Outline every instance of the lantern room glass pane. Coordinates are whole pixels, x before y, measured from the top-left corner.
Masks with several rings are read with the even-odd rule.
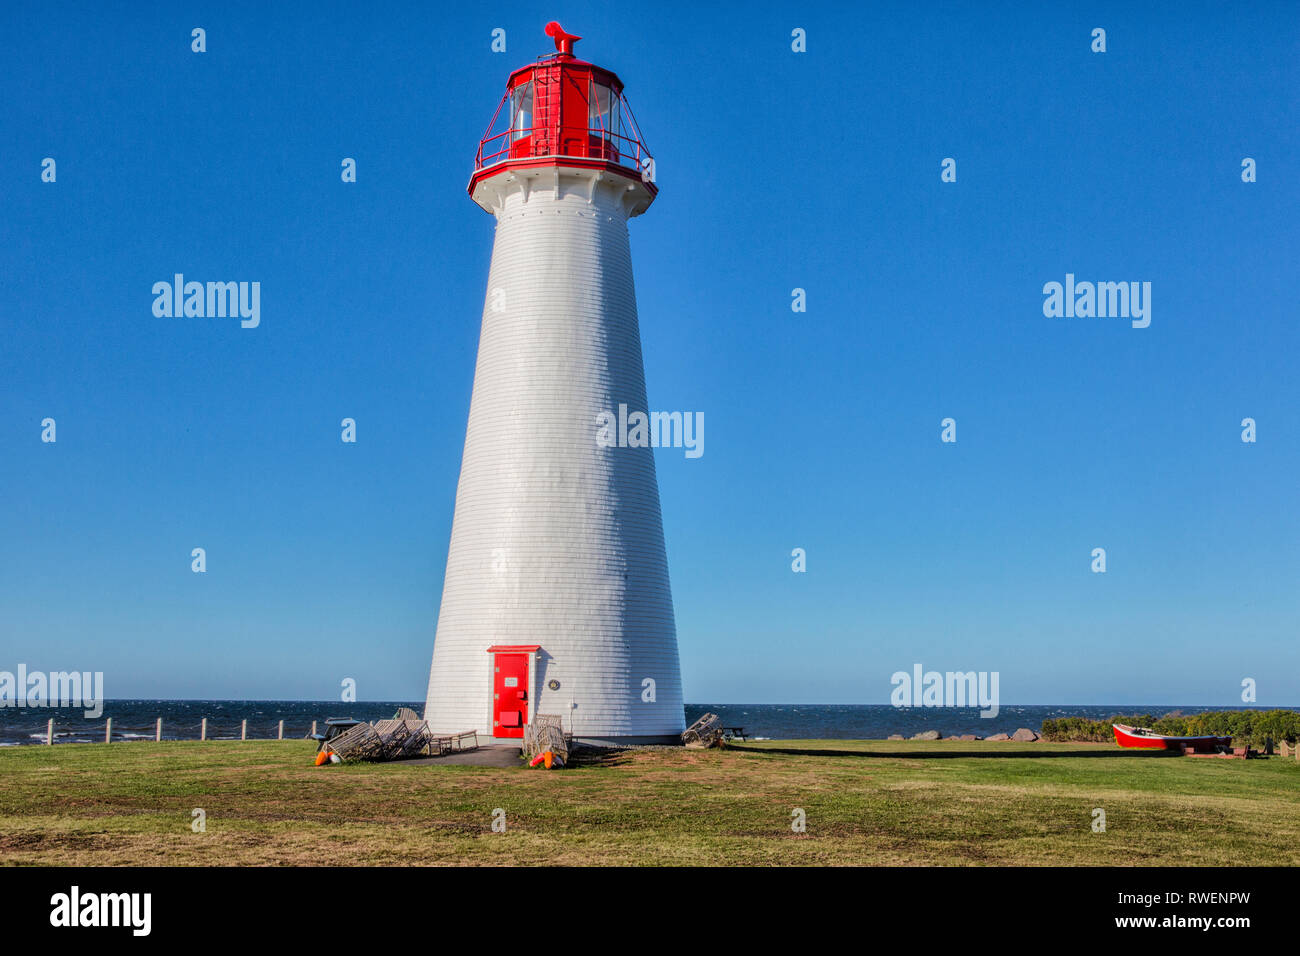
[[[533,91],[532,82],[530,81],[512,91],[510,99],[511,127],[511,143],[531,134],[533,122]]]
[[[589,108],[589,130],[607,134],[617,135],[617,127],[618,111],[616,103],[616,97],[608,86],[593,82]]]

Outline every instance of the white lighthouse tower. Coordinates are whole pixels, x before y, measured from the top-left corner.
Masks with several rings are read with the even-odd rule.
[[[499,109],[479,148],[469,196],[496,219],[495,237],[425,714],[434,733],[476,730],[501,742],[517,742],[535,714],[556,714],[581,741],[676,742],[684,721],[678,654],[653,449],[602,444],[598,424],[603,415],[648,410],[627,221],[647,210],[657,194],[653,164],[615,74],[573,56],[574,38],[553,22],[546,27],[558,51],[512,73]]]

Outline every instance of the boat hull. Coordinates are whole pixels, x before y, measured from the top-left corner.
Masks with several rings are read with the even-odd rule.
[[[1199,753],[1212,753],[1231,747],[1231,737],[1207,736],[1180,736],[1160,735],[1148,730],[1124,725],[1112,725],[1116,741],[1120,747],[1138,749],[1184,751],[1188,750]]]

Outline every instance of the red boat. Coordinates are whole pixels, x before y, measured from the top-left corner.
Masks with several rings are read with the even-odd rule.
[[[1112,724],[1117,745],[1127,748],[1171,750],[1190,750],[1197,753],[1212,753],[1231,749],[1232,737],[1206,736],[1171,736],[1158,734],[1149,729],[1124,725]]]

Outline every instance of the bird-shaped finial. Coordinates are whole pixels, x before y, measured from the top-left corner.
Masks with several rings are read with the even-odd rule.
[[[555,45],[558,52],[563,55],[573,55],[573,44],[582,38],[576,35],[568,34],[557,21],[550,21],[545,28],[545,33],[554,39]]]

